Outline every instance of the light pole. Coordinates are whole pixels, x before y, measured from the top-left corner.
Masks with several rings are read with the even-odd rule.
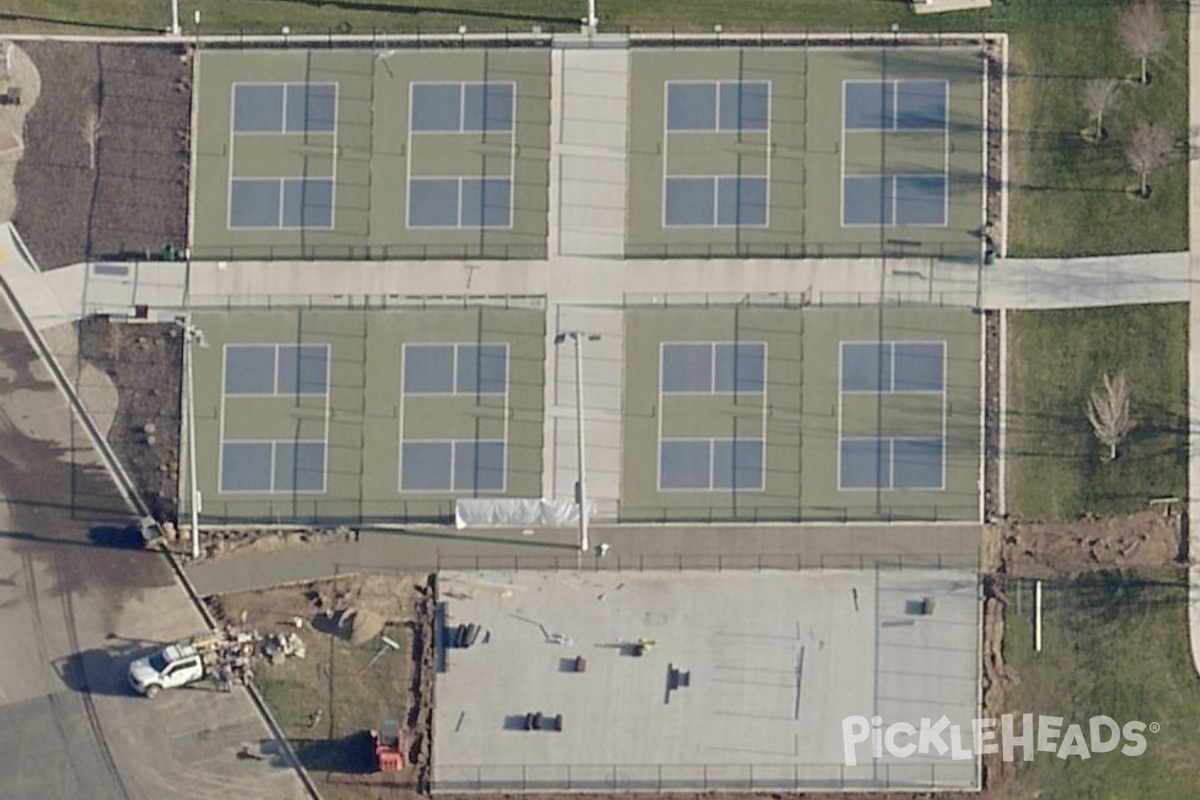
[[[598,20],[596,16],[596,4],[595,0],[588,0],[588,15],[585,21],[589,34],[596,34],[598,27]]]
[[[179,0],[172,0],[172,21],[171,34],[177,37],[181,35],[181,28],[179,18]]]
[[[574,342],[576,414],[577,452],[577,475],[576,496],[579,518],[579,546],[582,553],[590,551],[588,532],[588,512],[586,486],[586,477],[582,369],[582,352],[584,340],[597,341],[601,340],[601,335],[578,330],[559,332],[554,341],[556,345],[562,344],[568,337]]]
[[[192,324],[189,315],[181,322],[185,334],[184,351],[187,415],[188,451],[189,462],[190,530],[191,556],[193,560],[200,559],[199,517],[200,509],[200,493],[197,487],[197,453],[195,429],[193,346],[197,344],[202,347],[208,347],[203,332]]]

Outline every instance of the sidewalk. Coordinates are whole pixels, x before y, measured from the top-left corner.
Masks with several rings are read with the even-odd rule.
[[[870,568],[875,564],[976,568],[978,561],[982,527],[977,524],[898,524],[882,525],[817,525],[592,527],[590,542],[610,544],[606,557],[579,553],[575,530],[539,531],[529,536],[513,530],[489,531],[419,528],[381,532],[362,532],[359,542],[287,549],[199,562],[185,569],[200,596],[231,593],[332,577],[349,572],[392,571],[430,572],[439,569],[589,569],[633,570],[724,569]]]
[[[1193,289],[1189,252],[1063,259],[1006,259],[983,269],[982,307],[990,309],[1056,309],[1189,301]]]
[[[0,223],[0,278],[6,282],[23,311],[37,329],[41,331],[78,318],[64,310],[64,305],[59,302],[59,297],[45,280],[44,276],[31,261],[12,222]]]

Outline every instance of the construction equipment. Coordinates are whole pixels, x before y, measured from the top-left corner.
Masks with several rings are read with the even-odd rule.
[[[228,688],[231,681],[235,678],[244,683],[250,678],[251,663],[257,652],[260,638],[257,633],[240,631],[231,626],[224,629],[198,634],[160,648],[149,654],[133,661],[129,666],[128,677],[131,686],[139,693],[151,699],[164,688],[177,688],[208,677],[217,678]]]
[[[376,766],[379,771],[401,771],[404,767],[404,758],[401,745],[402,741],[397,720],[383,720],[378,731],[372,730],[371,734],[375,748]]]

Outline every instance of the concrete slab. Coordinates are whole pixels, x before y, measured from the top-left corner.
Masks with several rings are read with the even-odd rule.
[[[1067,259],[1006,259],[983,269],[982,306],[986,308],[1071,308],[1188,301],[1194,286],[1190,278],[1190,260],[1187,253],[1157,253],[1120,256]]]
[[[615,519],[620,498],[622,445],[621,414],[624,379],[624,314],[620,309],[558,306],[556,323],[548,326],[547,354],[554,353],[548,360],[547,385],[551,393],[547,405],[543,480],[548,483],[544,497],[558,499],[573,499],[578,472],[577,410],[575,396],[575,346],[569,339],[556,348],[552,339],[560,331],[577,330],[600,336],[598,341],[584,341],[581,365],[589,501],[594,503],[596,516]]]
[[[7,222],[0,226],[0,275],[34,326],[40,330],[73,320],[72,314],[50,287],[29,254],[12,223]],[[77,294],[69,294],[63,299],[69,304]]]
[[[978,786],[977,764],[931,753],[911,760],[870,758],[869,746],[859,746],[856,766],[847,766],[841,724],[846,717],[882,715],[886,724],[947,717],[965,730],[978,713],[977,577],[970,571],[905,570],[724,573],[440,573],[438,587],[447,626],[474,623],[483,631],[472,648],[439,648],[435,680],[433,791],[580,791],[602,789],[705,790],[718,789],[970,789]],[[538,711],[550,719],[562,714],[562,730],[525,730],[525,715]],[[934,602],[932,615],[918,612],[925,597]]]
[[[550,250],[563,255],[589,255],[619,258],[624,250],[626,210],[629,60],[627,50],[556,49],[552,54],[552,95],[559,100],[551,119],[551,134],[555,155],[551,164],[550,231],[558,235]]]
[[[186,304],[187,264],[182,262],[132,262],[110,263],[98,262],[71,265],[44,274],[45,281],[73,318],[96,314],[107,314],[118,317],[134,316],[139,305],[146,308],[146,320],[168,319]]]
[[[913,12],[919,15],[988,8],[991,6],[991,0],[913,0],[912,4]]]

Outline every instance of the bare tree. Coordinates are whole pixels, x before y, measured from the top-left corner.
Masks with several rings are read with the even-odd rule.
[[[1140,62],[1140,83],[1144,85],[1148,83],[1147,65],[1149,60],[1159,57],[1166,51],[1169,44],[1169,34],[1163,19],[1161,8],[1155,0],[1144,0],[1121,11],[1117,23],[1118,35],[1128,54]]]
[[[1117,446],[1137,424],[1130,414],[1130,405],[1131,391],[1125,374],[1122,370],[1113,378],[1106,373],[1103,377],[1103,386],[1092,390],[1085,411],[1097,439],[1109,448],[1108,457],[1104,460],[1111,461],[1117,459]]]
[[[1139,195],[1144,198],[1149,197],[1148,179],[1149,175],[1167,166],[1177,154],[1174,139],[1163,126],[1143,120],[1139,120],[1125,149],[1125,153],[1130,166],[1139,175],[1140,183]]]
[[[1091,119],[1095,121],[1095,138],[1098,142],[1103,134],[1103,117],[1116,106],[1120,98],[1119,92],[1121,83],[1117,78],[1094,78],[1088,81],[1083,90],[1081,97],[1081,103]]]
[[[89,148],[89,169],[93,172],[96,168],[96,159],[98,142],[101,134],[101,127],[99,115],[95,109],[91,109],[88,113],[83,124],[82,133]]]

